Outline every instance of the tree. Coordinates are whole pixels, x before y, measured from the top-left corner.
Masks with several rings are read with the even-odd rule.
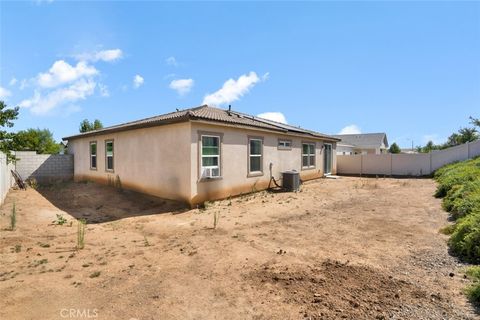
[[[447,146],[453,146],[465,143],[474,141],[478,139],[478,134],[476,128],[470,128],[467,127],[459,129],[458,133],[454,133],[450,135],[447,141]]]
[[[81,134],[82,133],[95,130],[102,129],[103,127],[103,125],[100,120],[96,119],[92,122],[91,123],[88,119],[84,119],[80,124],[79,130]]]
[[[471,122],[470,123],[475,126],[480,128],[480,118],[473,118],[471,115],[470,118]]]
[[[389,152],[393,154],[397,154],[401,152],[401,150],[399,146],[394,142],[390,147],[389,150]]]
[[[60,152],[61,148],[60,144],[55,142],[53,135],[51,131],[47,129],[32,129],[22,130],[16,133],[12,140],[11,145],[11,150],[22,151],[35,151],[40,154],[57,154]]]
[[[10,148],[9,148],[11,140],[15,135],[14,133],[10,133],[3,129],[13,127],[14,123],[12,121],[18,119],[19,107],[16,107],[12,109],[7,109],[7,105],[2,101],[0,101],[0,151],[4,152],[7,156],[8,163],[16,158],[10,154]]]

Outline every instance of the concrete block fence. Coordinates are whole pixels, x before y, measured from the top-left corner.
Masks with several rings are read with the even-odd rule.
[[[40,183],[45,183],[62,180],[69,180],[73,178],[73,172],[74,168],[73,161],[73,155],[63,155],[57,154],[53,155],[47,154],[37,154],[33,151],[16,151],[15,155],[17,159],[15,166],[16,170],[23,179],[34,178]]]

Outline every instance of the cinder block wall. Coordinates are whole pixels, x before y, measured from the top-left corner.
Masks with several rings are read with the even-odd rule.
[[[16,165],[16,170],[24,180],[31,178],[35,178],[40,183],[45,183],[62,180],[68,180],[73,179],[73,155],[60,155],[38,154],[34,151],[16,151],[15,155],[17,159]]]

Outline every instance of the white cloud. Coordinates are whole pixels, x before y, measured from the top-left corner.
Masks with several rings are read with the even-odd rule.
[[[14,77],[10,80],[9,85],[12,86],[13,86],[19,81]]]
[[[75,58],[77,58],[77,60],[84,61],[88,61],[95,62],[99,61],[112,62],[120,59],[123,57],[123,53],[121,49],[108,49],[110,50],[105,50],[88,53],[84,53],[76,55],[75,54]]]
[[[236,80],[232,79],[227,80],[223,85],[221,89],[211,94],[209,94],[204,97],[203,104],[214,105],[218,105],[218,106],[238,100],[250,90],[260,79],[255,72],[250,72],[249,75],[245,74],[241,76]]]
[[[179,65],[175,57],[171,56],[172,57],[168,57],[165,61],[167,65],[169,65],[177,67]]]
[[[258,117],[282,123],[287,124],[287,122],[286,118],[283,113],[279,112],[267,112],[256,115],[258,116]]]
[[[84,61],[78,62],[76,66],[72,66],[63,60],[57,60],[51,67],[48,72],[44,73],[40,73],[37,77],[37,82],[40,87],[47,88],[52,88],[57,86],[75,81],[83,77],[90,77],[98,74],[98,70],[94,67],[89,65]]]
[[[19,88],[21,89],[19,90],[23,90],[27,87],[28,87],[29,84],[27,83],[30,82],[26,79],[22,79],[24,80],[21,80]]]
[[[21,107],[30,109],[32,113],[39,115],[46,114],[57,107],[69,103],[73,103],[77,101],[86,99],[89,96],[93,94],[96,84],[93,80],[81,79],[67,87],[60,88],[52,91],[45,95],[43,95],[39,90],[35,90],[34,97],[24,100],[18,105]]]
[[[262,81],[265,81],[269,79],[270,74],[271,73],[267,72],[262,76]]]
[[[10,96],[11,94],[12,93],[8,90],[0,86],[0,99],[3,99]]]
[[[110,93],[108,89],[108,86],[105,85],[101,83],[99,83],[98,86],[100,94],[103,97],[109,97],[110,95]]]
[[[192,79],[175,79],[177,80],[172,80],[169,86],[170,89],[176,90],[178,94],[183,95],[189,92],[193,86],[194,84],[194,80]]]
[[[361,132],[361,130],[357,125],[353,124],[351,125],[349,125],[343,128],[338,134],[360,134]]]
[[[144,82],[144,78],[138,74],[134,76],[133,80],[133,84],[135,88],[139,88]]]

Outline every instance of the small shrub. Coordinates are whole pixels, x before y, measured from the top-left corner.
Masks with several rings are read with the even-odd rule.
[[[58,225],[63,225],[67,223],[67,219],[64,218],[62,214],[56,214],[56,220],[52,221],[53,224]]]
[[[101,272],[100,271],[96,271],[92,273],[88,276],[91,278],[95,278],[100,276]]]
[[[213,215],[214,220],[213,224],[213,228],[216,229],[219,222],[220,214],[220,212],[219,211],[215,211]]]
[[[10,222],[10,228],[12,231],[15,230],[16,226],[17,219],[16,218],[16,207],[15,203],[13,203],[12,212],[11,211]]]
[[[16,252],[14,253],[18,253],[21,252],[21,248],[22,248],[21,244],[16,244],[15,247],[14,251]]]
[[[86,220],[84,219],[80,219],[78,220],[77,235],[77,249],[82,249],[84,248],[85,234],[85,230]]]

